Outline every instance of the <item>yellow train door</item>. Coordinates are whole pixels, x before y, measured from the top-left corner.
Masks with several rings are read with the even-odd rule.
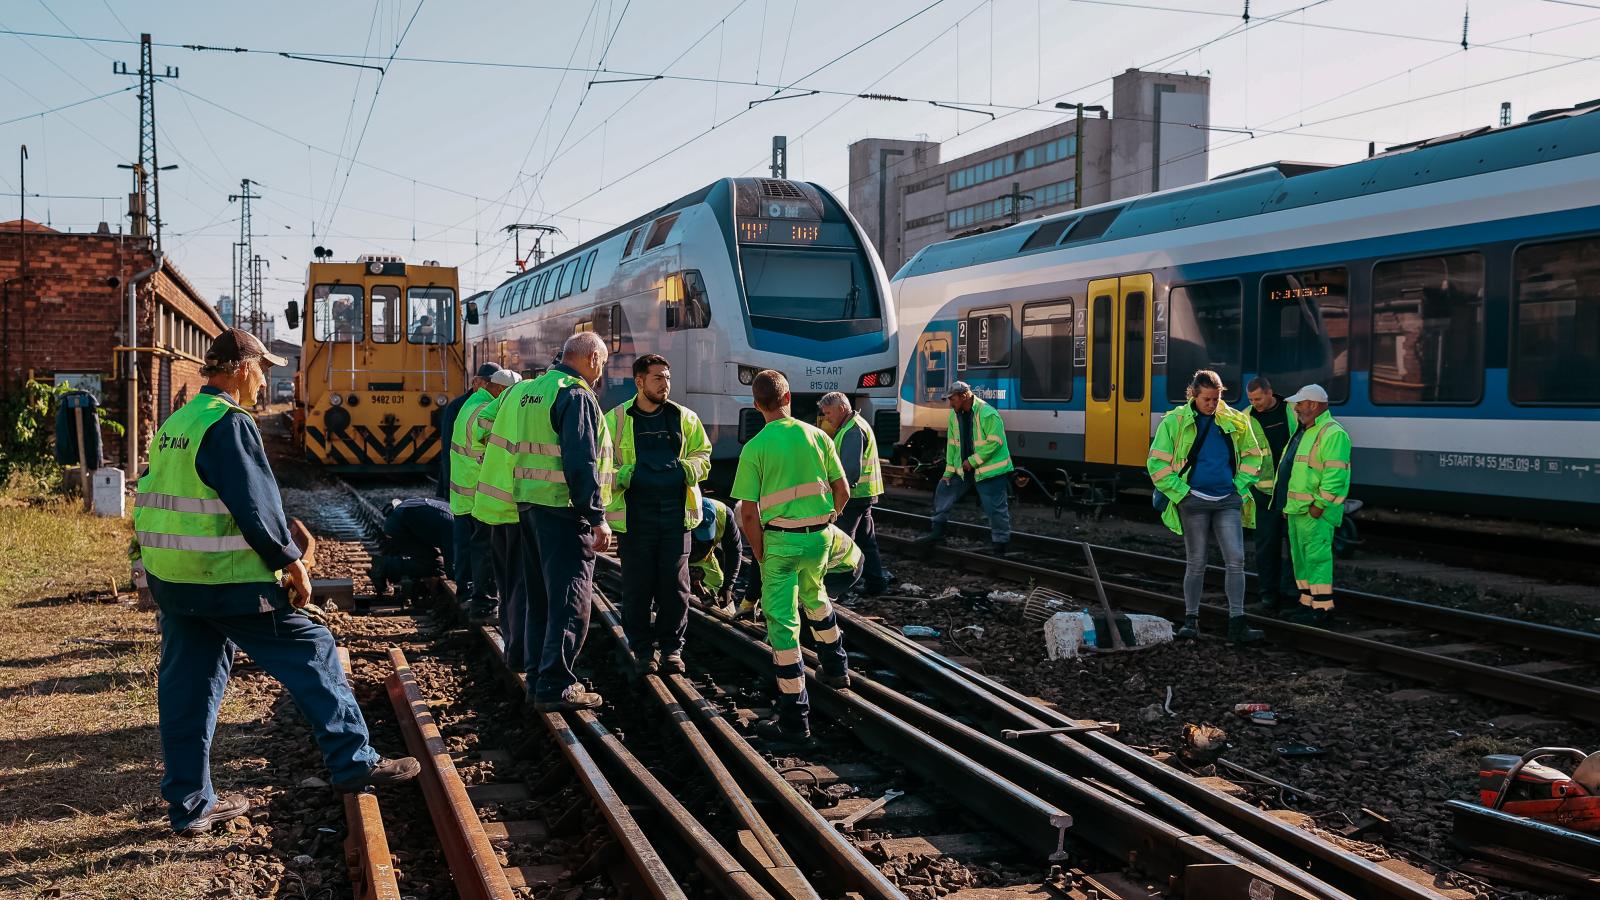
[[[1088,393],[1085,404],[1085,458],[1087,462],[1143,467],[1146,458],[1150,434],[1150,411],[1149,388],[1151,369],[1150,343],[1153,283],[1150,273],[1091,281],[1088,287],[1087,348]]]

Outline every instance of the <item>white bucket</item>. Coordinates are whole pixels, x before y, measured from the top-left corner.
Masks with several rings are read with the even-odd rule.
[[[92,492],[93,508],[96,515],[107,517],[123,517],[126,511],[125,474],[120,468],[105,467],[95,470],[92,476]]]

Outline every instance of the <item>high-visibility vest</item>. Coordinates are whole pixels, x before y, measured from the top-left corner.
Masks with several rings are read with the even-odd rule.
[[[234,518],[217,493],[202,481],[196,468],[196,456],[205,433],[228,414],[250,414],[223,396],[200,392],[170,416],[157,431],[150,446],[148,472],[139,479],[133,518],[140,562],[148,573],[169,582],[197,584],[277,583],[280,577],[245,540]]]
[[[482,410],[494,398],[487,389],[478,388],[465,402],[460,409],[454,422],[448,450],[450,454],[450,474],[449,497],[451,512],[457,516],[469,514],[472,510],[473,496],[477,492],[478,474],[482,459],[482,447],[474,450],[471,445],[471,439],[476,422]]]
[[[1275,486],[1277,467],[1281,460],[1272,458],[1271,447],[1259,418],[1252,413],[1250,417],[1252,432],[1259,449],[1263,451],[1260,478],[1254,485],[1256,489],[1270,496]],[[1289,439],[1299,430],[1299,423],[1294,411],[1294,405],[1280,399],[1284,405]]]
[[[852,430],[859,430],[862,435],[862,449],[860,463],[860,478],[850,491],[851,498],[872,498],[880,495],[885,491],[880,466],[875,435],[858,413],[853,415],[840,426],[833,439],[836,450],[842,454],[844,436]]]
[[[690,565],[701,572],[703,584],[714,593],[720,591],[725,579],[717,552],[726,534],[729,527],[733,527],[730,510],[726,505],[713,499],[703,499],[702,504],[703,508],[709,508],[711,517],[711,537],[709,549],[701,559],[691,561]],[[703,518],[697,528],[704,527],[707,521]]]
[[[513,388],[507,388],[478,409],[475,419],[470,423],[468,448],[479,461],[479,470],[477,474],[477,486],[481,487],[483,479],[483,466],[487,458],[487,440],[500,410],[504,399],[512,392]],[[508,524],[516,521],[516,511],[514,506],[509,507],[475,489],[471,499],[471,515],[485,524]]]
[[[1351,472],[1351,440],[1342,425],[1333,418],[1330,411],[1324,411],[1302,436],[1293,461],[1283,512],[1287,515],[1306,515],[1314,504],[1325,509],[1323,519],[1336,527],[1342,522],[1343,504],[1348,495]]]
[[[762,524],[786,528],[803,528],[827,523],[833,515],[833,503],[828,471],[838,469],[837,454],[828,436],[816,427],[785,416],[767,423],[758,434],[747,443],[741,453],[741,464],[747,456],[759,456],[761,469],[760,495],[757,499]],[[836,460],[831,468],[828,464],[829,454]]]
[[[997,410],[980,398],[974,397],[971,411],[973,454],[965,459],[973,464],[975,481],[982,481],[1012,472],[1013,466],[1006,438],[1003,422]],[[963,473],[961,450],[961,441],[958,414],[952,409],[948,415],[946,465],[943,478],[961,477]]]
[[[572,499],[566,481],[558,435],[550,416],[554,401],[560,390],[571,387],[593,392],[581,378],[553,369],[534,379],[520,382],[501,393],[501,405],[487,439],[473,510],[474,516],[493,525],[517,521],[517,505],[524,503],[557,508],[569,507]],[[612,482],[612,448],[603,416],[599,421],[597,477],[602,505],[610,502]]]
[[[1192,403],[1186,402],[1163,417],[1152,440],[1147,457],[1147,469],[1155,489],[1164,494],[1170,501],[1162,512],[1162,520],[1175,534],[1183,534],[1178,505],[1190,491],[1188,479],[1193,473],[1192,468],[1180,476],[1198,434],[1198,425]],[[1261,475],[1267,449],[1258,445],[1248,416],[1220,401],[1213,417],[1214,423],[1229,439],[1233,455],[1234,485],[1242,500],[1241,518],[1243,528],[1255,527],[1255,502],[1248,489]]]
[[[679,457],[686,481],[684,496],[684,530],[693,529],[701,521],[701,495],[699,484],[710,472],[711,445],[702,423],[693,411],[669,400],[667,404],[678,409],[681,437]],[[626,493],[636,462],[633,417],[628,414],[638,398],[631,398],[606,414],[606,428],[614,437],[616,482],[606,509],[606,521],[616,533],[626,532]]]

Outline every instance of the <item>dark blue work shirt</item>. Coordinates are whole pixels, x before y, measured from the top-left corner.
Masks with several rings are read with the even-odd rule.
[[[446,502],[432,498],[410,498],[403,501],[385,517],[383,528],[385,538],[396,551],[410,555],[438,552],[449,555],[454,542],[453,533],[454,518]]]
[[[1197,451],[1197,460],[1187,480],[1192,491],[1213,499],[1225,498],[1235,492],[1231,440],[1213,417],[1196,412],[1195,419],[1198,430],[1204,433],[1203,441]]]
[[[207,430],[198,447],[195,465],[200,480],[219,495],[250,547],[258,553],[270,569],[278,570],[301,558],[302,552],[292,539],[275,477],[270,467],[262,439],[252,415],[229,413]],[[281,586],[262,582],[216,585],[165,582],[147,572],[152,594],[162,608],[188,614],[222,616],[254,614],[288,606],[287,593]],[[219,388],[204,386],[199,392],[234,399]]]
[[[593,391],[577,386],[569,386],[558,391],[550,412],[552,425],[557,434],[562,456],[563,470],[571,500],[568,508],[537,507],[540,511],[574,518],[580,525],[592,528],[604,524],[604,512],[598,481],[599,437],[603,419],[598,399]],[[558,362],[552,369],[576,378],[582,378],[572,367]],[[529,509],[534,504],[520,504],[519,509]]]

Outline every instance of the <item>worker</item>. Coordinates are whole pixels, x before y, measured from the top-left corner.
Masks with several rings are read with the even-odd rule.
[[[1267,451],[1262,460],[1260,478],[1251,488],[1255,511],[1254,547],[1258,594],[1263,608],[1270,613],[1286,607],[1295,591],[1291,566],[1286,563],[1286,528],[1281,510],[1272,504],[1276,472],[1288,442],[1298,429],[1298,420],[1286,399],[1274,392],[1270,379],[1262,375],[1252,379],[1247,385],[1252,430],[1258,449]]]
[[[942,540],[945,526],[956,504],[970,491],[975,491],[990,525],[993,551],[999,558],[1006,555],[1010,538],[1009,475],[1013,470],[1003,423],[997,410],[976,395],[965,381],[955,381],[945,395],[951,410],[947,421],[945,469],[935,492],[931,532],[919,542],[926,548]]]
[[[754,404],[765,420],[764,427],[742,448],[731,495],[742,502],[738,510],[739,524],[761,574],[761,605],[774,662],[778,693],[774,716],[757,725],[757,734],[774,742],[795,743],[809,740],[809,707],[799,643],[801,608],[818,642],[823,684],[836,687],[849,686],[848,662],[839,628],[822,582],[830,545],[823,531],[837,521],[850,494],[834,444],[823,431],[790,417],[792,397],[784,375],[765,369],[755,376],[751,386]]]
[[[683,673],[682,651],[688,622],[690,533],[702,516],[700,486],[711,469],[711,444],[697,414],[670,400],[671,372],[667,359],[654,353],[637,357],[632,366],[636,395],[606,414],[606,426],[615,443],[616,482],[604,515],[617,539],[622,571],[621,613],[624,633],[640,667],[639,676],[656,672]]]
[[[475,528],[482,527],[489,535],[490,563],[499,597],[499,629],[507,665],[513,672],[524,672],[526,665],[526,649],[524,645],[524,627],[528,603],[526,593],[527,585],[522,566],[522,540],[517,508],[514,503],[502,501],[483,492],[483,469],[488,457],[490,435],[502,406],[514,392],[503,390],[480,408],[472,425],[468,450],[479,460],[478,475],[472,500],[471,516]],[[503,370],[490,378],[508,388],[514,387],[523,380],[512,370]],[[480,610],[485,621],[489,618],[486,610]]]
[[[1185,617],[1177,636],[1186,640],[1199,637],[1199,609],[1203,594],[1210,537],[1214,534],[1224,559],[1230,640],[1240,644],[1261,640],[1262,632],[1249,626],[1244,611],[1244,568],[1243,527],[1254,527],[1255,503],[1248,490],[1257,479],[1264,452],[1257,447],[1248,416],[1228,406],[1222,399],[1224,387],[1221,377],[1213,370],[1196,370],[1186,389],[1187,401],[1162,418],[1148,451],[1147,464],[1164,524],[1185,540],[1186,564],[1184,579]]]
[[[162,635],[158,682],[158,716],[165,770],[161,785],[172,829],[183,836],[199,834],[247,812],[249,804],[242,796],[217,796],[208,770],[212,740],[236,645],[287,689],[310,725],[336,788],[349,791],[410,780],[421,770],[415,758],[383,759],[370,744],[367,726],[341,666],[331,632],[299,611],[312,598],[308,569],[291,537],[278,490],[257,426],[234,398],[254,396],[273,365],[285,365],[251,333],[230,327],[208,347],[201,372],[208,383],[159,427],[150,445],[148,468],[139,480],[133,519],[148,588],[161,611]]]
[[[485,393],[493,374],[502,368],[498,363],[486,362],[478,367],[464,392],[451,400],[443,407],[437,420],[436,437],[442,449],[449,450],[464,407],[470,403],[475,410],[490,399]],[[450,499],[451,472],[454,461],[449,452],[441,452],[438,457],[440,467],[435,494],[440,499]]]
[[[703,496],[700,521],[690,533],[689,567],[691,592],[705,603],[721,608],[730,613],[735,612],[735,588],[741,572],[744,541],[731,511],[723,502]]]
[[[594,387],[602,376],[608,352],[604,341],[593,332],[580,332],[566,339],[559,364],[505,392],[488,438],[475,511],[482,505],[493,518],[514,512],[519,526],[518,548],[523,588],[517,600],[525,607],[510,614],[521,623],[522,657],[529,700],[539,712],[598,708],[603,698],[578,681],[574,668],[589,626],[596,555],[611,549],[612,531],[604,518],[613,480],[611,439]]]
[[[824,565],[824,588],[828,597],[836,602],[847,596],[862,579],[865,571],[865,553],[840,526],[834,525],[824,530],[827,543],[827,553]]]
[[[415,582],[423,579],[442,578],[455,567],[454,520],[449,504],[435,498],[411,498],[403,500],[396,498],[384,506],[384,519],[379,540],[379,552],[372,559],[369,571],[375,597],[383,597],[390,582],[407,586],[401,593],[401,600],[414,599]]]
[[[864,556],[864,593],[868,596],[878,596],[887,589],[890,577],[883,566],[876,536],[873,508],[885,490],[875,435],[864,419],[852,409],[849,398],[842,392],[834,391],[823,395],[819,402],[824,430],[831,434],[850,488],[850,496],[838,524]],[[842,595],[835,594],[835,599],[842,599]]]
[[[1273,504],[1282,509],[1288,526],[1293,570],[1299,593],[1302,621],[1326,626],[1333,614],[1333,537],[1342,520],[1351,477],[1351,440],[1344,427],[1331,416],[1327,391],[1318,384],[1305,385],[1285,401],[1292,405],[1300,427],[1287,444],[1275,478]]]
[[[452,572],[458,598],[464,606],[470,622],[483,623],[493,616],[499,601],[492,569],[489,528],[470,515],[482,457],[482,445],[473,446],[476,423],[485,407],[508,387],[520,380],[520,375],[491,362],[481,365],[474,377],[472,391],[452,401],[441,416],[441,429],[448,437],[447,452],[439,454],[444,461],[441,483],[447,486],[450,508],[454,518],[453,534],[456,564]]]

